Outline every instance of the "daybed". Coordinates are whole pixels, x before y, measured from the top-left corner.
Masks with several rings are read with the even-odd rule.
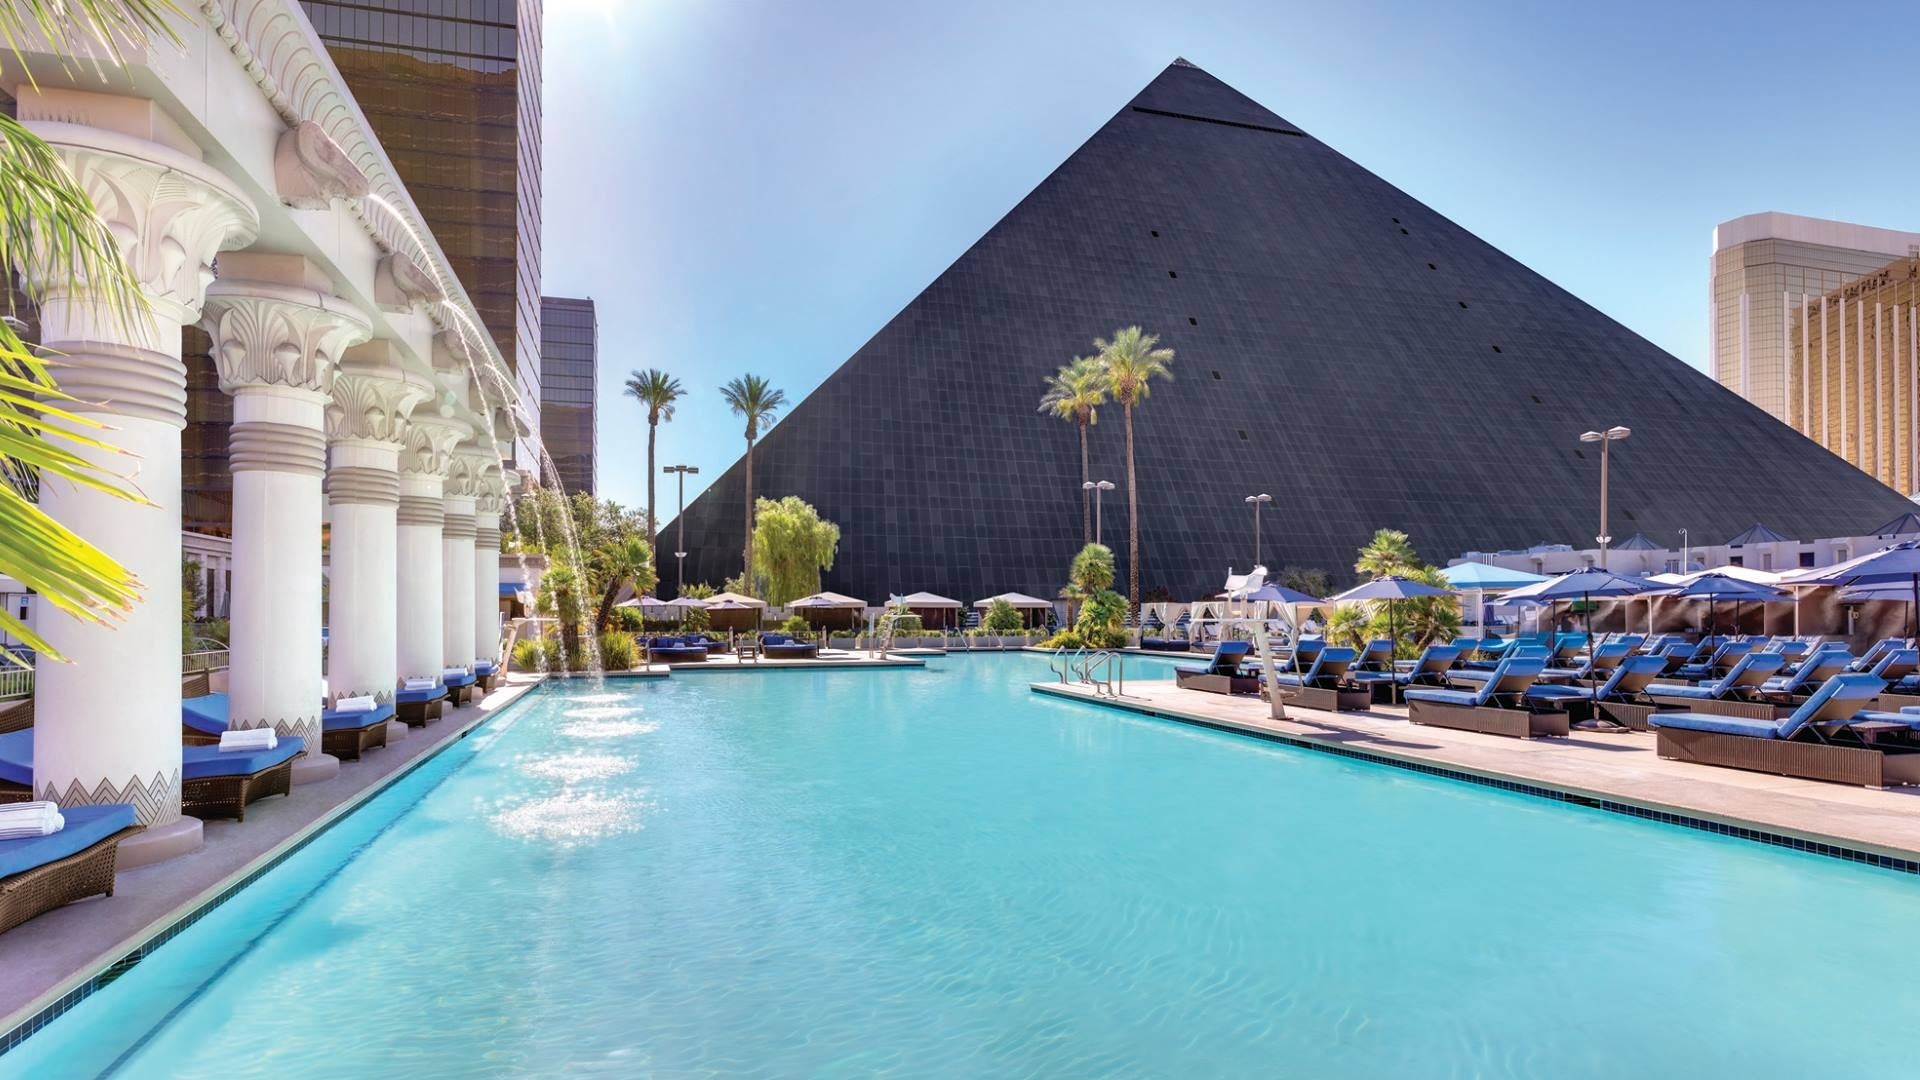
[[[1920,783],[1920,745],[1911,726],[1895,719],[1903,714],[1861,713],[1862,708],[1883,688],[1882,680],[1867,674],[1836,675],[1787,717],[1772,721],[1692,713],[1660,713],[1651,718],[1657,733],[1657,752],[1661,758],[1804,778],[1879,788]]]
[[[62,808],[66,827],[48,836],[0,841],[0,932],[4,932],[38,915],[77,900],[96,895],[113,895],[118,843],[142,828],[136,824],[135,809],[131,804],[100,804]]]
[[[1569,713],[1526,695],[1546,663],[1539,657],[1508,657],[1477,690],[1421,687],[1405,691],[1410,719],[1413,723],[1522,738],[1569,735]]]

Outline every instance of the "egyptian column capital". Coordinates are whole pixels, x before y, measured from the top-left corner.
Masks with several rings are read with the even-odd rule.
[[[453,460],[453,453],[460,442],[470,436],[470,429],[465,423],[454,418],[429,414],[413,416],[407,423],[405,431],[406,436],[400,458],[400,466],[403,473],[428,476],[444,482],[448,476]]]
[[[432,397],[432,389],[404,379],[342,371],[334,377],[331,398],[326,408],[327,435],[331,441],[364,440],[403,445],[406,439],[405,428],[415,408]]]
[[[368,318],[343,300],[311,288],[279,283],[220,279],[208,291],[202,325],[212,338],[212,355],[219,372],[221,389],[230,393],[247,386],[279,386],[321,393],[331,392],[338,364],[345,349],[370,339]]]

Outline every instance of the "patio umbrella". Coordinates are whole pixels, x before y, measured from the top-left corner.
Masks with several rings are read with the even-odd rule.
[[[677,612],[680,619],[685,620],[690,611],[704,609],[709,605],[707,600],[686,596],[682,596],[668,602],[663,606]]]
[[[1910,637],[1920,631],[1920,600],[1920,543],[1910,541],[1894,545],[1821,571],[1788,575],[1782,579],[1782,584],[1801,585],[1885,586],[1904,584],[1908,585],[1912,608],[1910,616]]]
[[[1595,598],[1611,598],[1634,595],[1647,591],[1652,586],[1643,579],[1621,576],[1599,568],[1590,566],[1531,585],[1512,590],[1505,595],[1504,602],[1533,601],[1549,606],[1553,603],[1578,599],[1584,602],[1586,609],[1584,613],[1589,641],[1592,637],[1591,616],[1591,601]]]
[[[1396,602],[1402,599],[1447,596],[1454,596],[1453,590],[1433,586],[1395,575],[1387,575],[1372,580],[1328,598],[1325,602],[1334,605],[1354,601],[1383,600],[1387,602],[1391,637],[1397,643]]]
[[[1739,623],[1739,605],[1748,600],[1761,603],[1776,602],[1797,602],[1795,597],[1781,590],[1739,578],[1716,573],[1697,575],[1690,583],[1671,591],[1670,595],[1690,599],[1707,598],[1710,604],[1710,634],[1717,633],[1717,616],[1714,611],[1717,600],[1724,598],[1733,599],[1736,604],[1736,633]]]

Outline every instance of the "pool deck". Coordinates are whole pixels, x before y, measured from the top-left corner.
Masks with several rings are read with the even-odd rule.
[[[0,937],[0,1038],[113,962],[126,956],[219,892],[370,798],[437,751],[462,738],[479,723],[538,685],[536,680],[516,676],[479,702],[448,710],[443,718],[355,761],[342,761],[338,775],[325,781],[295,787],[289,795],[270,797],[247,806],[247,821],[211,820],[204,823],[204,847],[190,854],[117,874],[114,896],[80,901],[36,917]]]
[[[1412,764],[1554,791],[1583,800],[1592,800],[1920,863],[1920,787],[1876,790],[1663,760],[1655,754],[1655,734],[1576,731],[1569,737],[1525,740],[1410,724],[1404,706],[1377,705],[1366,713],[1334,713],[1288,705],[1286,721],[1274,721],[1264,700],[1177,689],[1169,680],[1127,682],[1125,698],[1097,697],[1090,686],[1034,683],[1036,692],[1171,720],[1327,748],[1395,764]]]

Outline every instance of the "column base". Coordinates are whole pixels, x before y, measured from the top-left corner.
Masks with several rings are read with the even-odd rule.
[[[203,844],[203,824],[200,818],[184,815],[172,822],[148,828],[119,843],[116,859],[116,870],[123,871],[160,862],[199,850]]]
[[[411,730],[407,724],[395,720],[387,722],[387,741],[389,745],[406,738]]]
[[[292,768],[291,783],[296,786],[328,780],[338,775],[340,768],[340,761],[331,754],[322,754],[302,756],[294,760]]]

